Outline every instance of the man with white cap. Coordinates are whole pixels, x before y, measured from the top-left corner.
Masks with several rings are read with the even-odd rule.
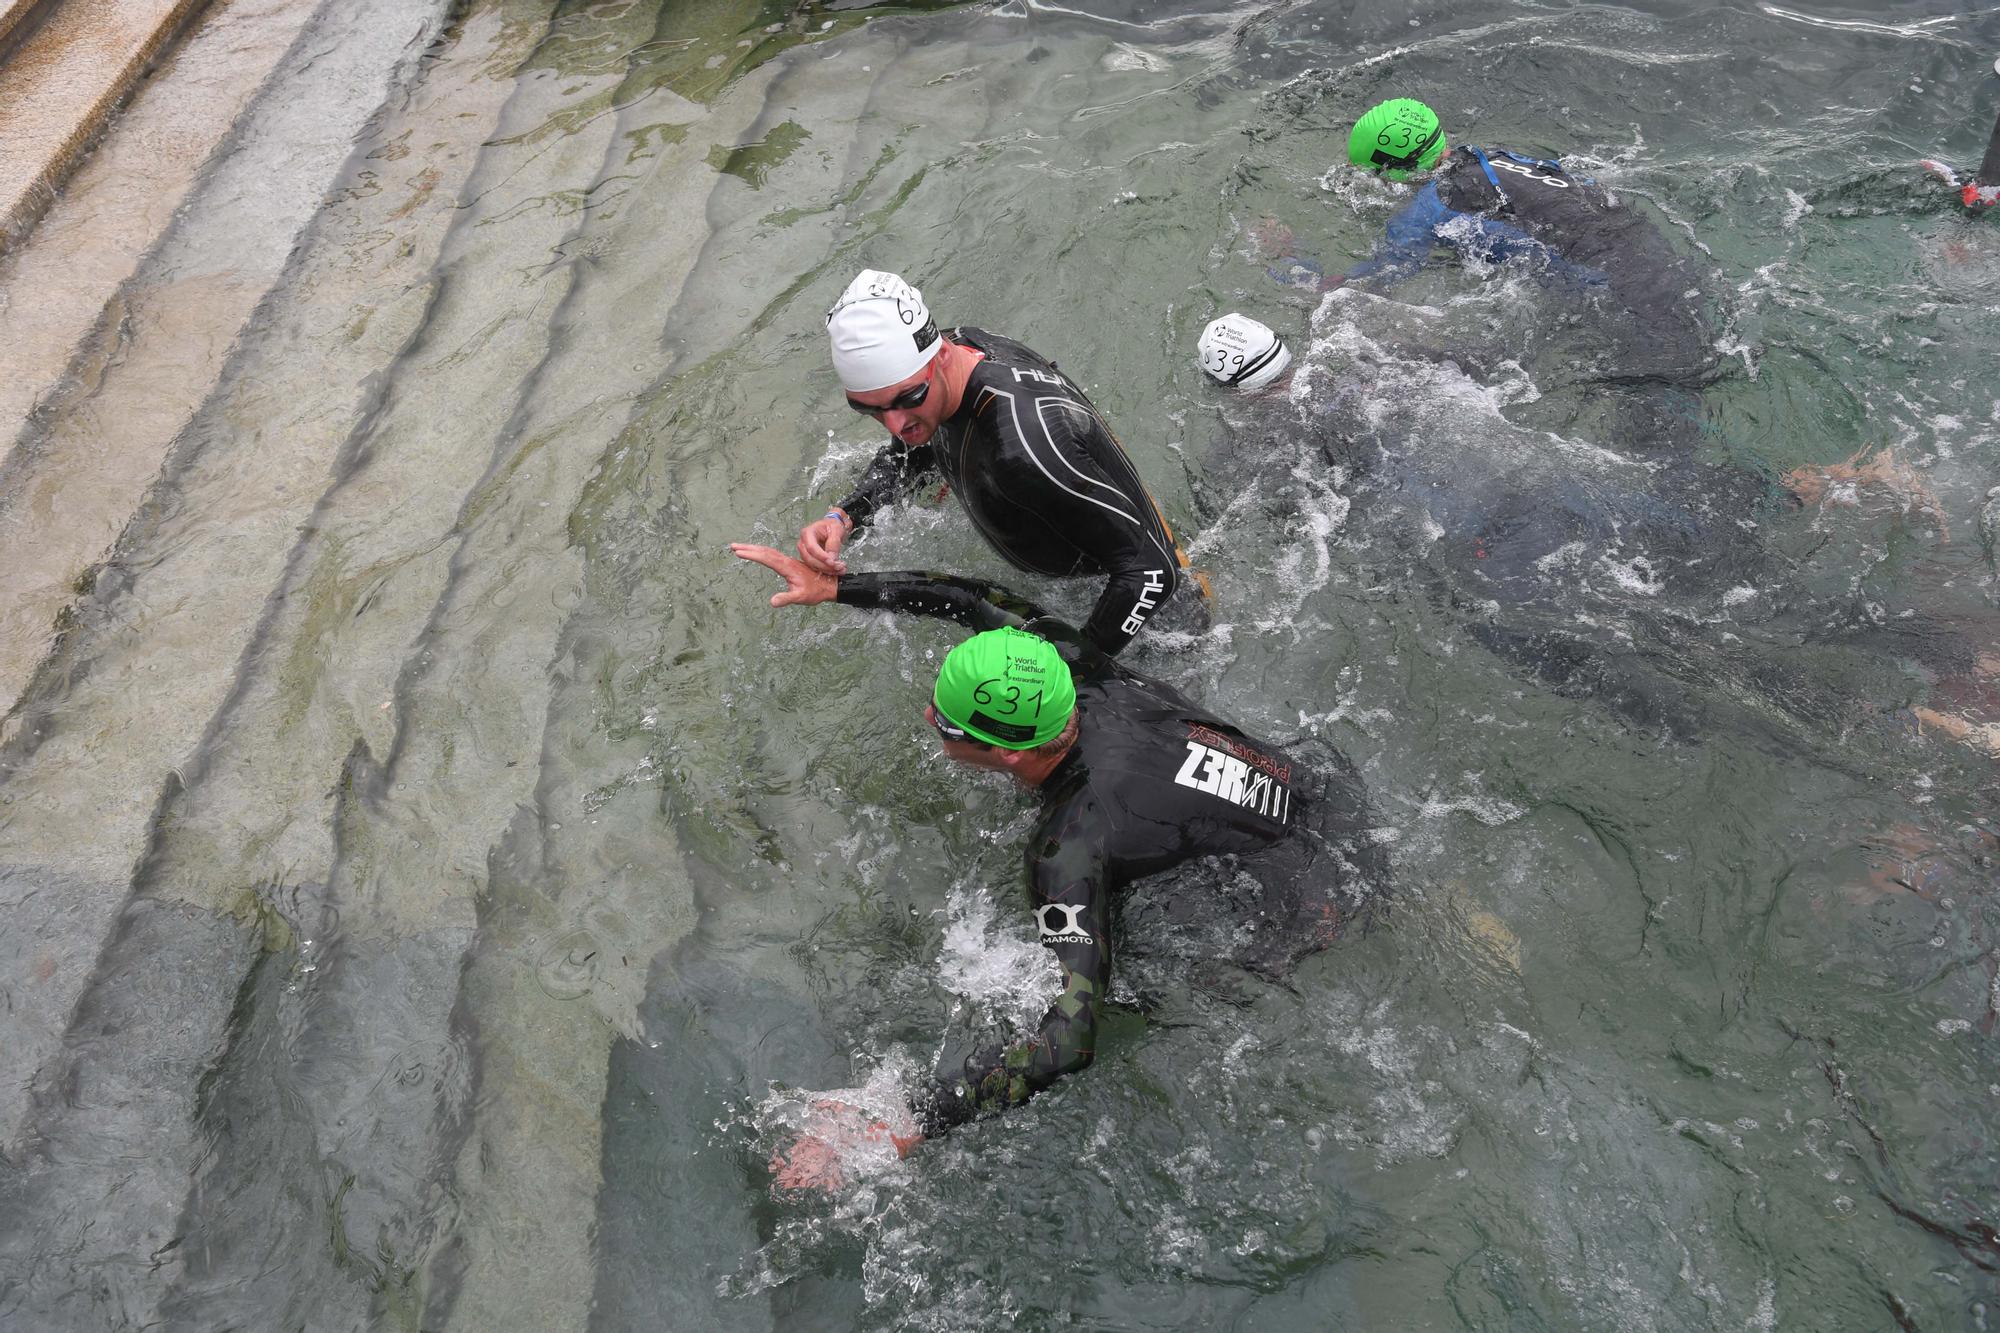
[[[876,457],[851,494],[801,530],[797,551],[809,568],[833,575],[847,572],[840,553],[847,536],[933,471],[940,472],[977,528],[1010,564],[1038,575],[1102,575],[1108,581],[1082,631],[1102,651],[1114,655],[1154,618],[1184,582],[1185,558],[1132,462],[1081,389],[1048,360],[1018,342],[969,326],[940,332],[919,291],[894,274],[867,269],[855,278],[827,315],[832,361],[852,409],[879,419],[894,439]]]

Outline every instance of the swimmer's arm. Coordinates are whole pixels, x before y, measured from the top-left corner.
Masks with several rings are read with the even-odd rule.
[[[1175,564],[1162,560],[1158,551],[1151,551],[1151,558],[1138,565],[1119,569],[1112,574],[1082,630],[1082,637],[1094,648],[1108,656],[1114,656],[1133,639],[1176,588],[1179,576]]]
[[[1057,643],[1078,643],[1078,631],[1029,600],[1001,586],[974,579],[931,572],[907,571],[833,575],[757,543],[733,543],[729,550],[739,558],[768,568],[785,580],[785,590],[771,597],[773,607],[818,605],[832,600],[859,608],[946,618],[978,630],[1021,626],[1032,621],[1034,632]]]
[[[951,1126],[1019,1106],[1064,1076],[1087,1068],[1094,1060],[1099,1023],[1111,973],[1111,946],[1107,883],[1103,856],[1085,836],[1062,837],[1056,830],[1060,817],[1039,828],[1030,849],[1055,846],[1048,856],[1029,855],[1037,918],[1046,944],[1061,966],[1063,989],[1030,1039],[989,1047],[968,1058],[959,1072],[936,1081],[926,1104],[918,1111],[925,1135],[934,1135]]]
[[[1100,569],[1107,572],[1107,580],[1081,630],[1083,640],[1107,656],[1116,656],[1142,629],[1175,592],[1181,576],[1177,559],[1162,544],[1157,531],[1105,511],[1064,489],[1049,497],[1043,517],[1070,536],[1076,547]],[[1138,495],[1127,495],[1127,504],[1157,508],[1151,496],[1141,489]]]
[[[975,579],[932,572],[901,571],[844,575],[838,581],[834,600],[846,606],[944,618],[977,630],[1020,626],[1026,622],[1047,616],[1040,606],[1002,586]]]
[[[1444,223],[1462,215],[1443,204],[1435,182],[1425,185],[1411,202],[1390,219],[1383,241],[1370,258],[1351,267],[1345,275],[1347,280],[1372,279],[1385,288],[1415,273],[1440,239],[1436,229]]]
[[[1007,477],[1051,531],[1061,534],[1107,581],[1082,629],[1083,638],[1098,651],[1113,657],[1138,634],[1179,585],[1180,573],[1158,506],[1110,431],[1090,419],[1104,438],[1098,444],[1112,455],[1108,459],[1090,449],[1081,418],[1069,413],[1038,414],[1040,437],[1022,440],[1022,451],[1027,457],[1060,459],[1039,470],[1017,463],[1018,474]],[[1070,486],[1050,483],[1049,471],[1066,465],[1073,473],[1119,497],[1109,503],[1086,496]],[[1156,524],[1142,524],[1133,515],[1154,516]]]
[[[919,479],[936,467],[936,452],[929,443],[913,447],[896,440],[879,451],[862,477],[848,496],[835,505],[844,512],[855,531],[865,526],[875,512],[907,494]]]

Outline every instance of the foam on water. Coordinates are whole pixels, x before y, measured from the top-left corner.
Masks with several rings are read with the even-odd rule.
[[[1021,1031],[1032,1030],[1061,988],[1061,974],[1052,954],[1031,936],[1026,913],[1013,913],[1008,926],[996,924],[994,897],[984,886],[956,886],[947,898],[947,921],[939,962],[939,979],[950,992],[967,1002],[978,1016],[996,1018]]]

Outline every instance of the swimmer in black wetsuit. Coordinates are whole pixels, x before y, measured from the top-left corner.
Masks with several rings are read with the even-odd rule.
[[[942,474],[977,528],[1003,557],[1022,570],[1050,576],[1109,576],[1082,633],[1097,648],[1114,655],[1158,614],[1184,583],[1194,583],[1165,520],[1128,456],[1081,389],[1049,361],[1017,342],[967,326],[939,333],[919,293],[894,275],[864,270],[827,318],[833,359],[852,408],[879,418],[896,441],[881,451],[851,494],[801,531],[797,550],[808,566],[822,573],[845,573],[839,552],[847,536],[933,471]]]
[[[926,713],[952,760],[1010,774],[1037,792],[1044,809],[1025,851],[1031,901],[1043,941],[1062,967],[1063,990],[1031,1038],[979,1051],[920,1096],[912,1122],[887,1128],[902,1148],[968,1120],[1015,1106],[1092,1062],[1110,978],[1117,902],[1131,883],[1186,867],[1197,870],[1201,893],[1231,898],[1229,961],[1272,974],[1332,942],[1344,922],[1386,885],[1386,858],[1370,836],[1360,780],[1345,760],[1330,751],[1309,763],[1218,718],[1169,687],[1117,664],[1068,626],[1002,589],[973,580],[918,573],[827,576],[764,546],[735,545],[734,554],[776,570],[787,582],[773,605],[813,605],[833,599],[850,606],[944,617],[983,631],[948,654]],[[837,1162],[828,1144],[808,1137],[774,1163],[781,1187],[837,1184]]]
[[[1652,217],[1585,177],[1574,175],[1559,161],[1499,148],[1451,147],[1435,112],[1422,102],[1404,98],[1378,103],[1360,118],[1349,137],[1349,161],[1400,182],[1430,174],[1413,199],[1392,217],[1378,252],[1322,286],[1368,278],[1378,290],[1416,272],[1436,246],[1449,246],[1465,257],[1493,264],[1521,258],[1580,285],[1624,325],[1603,331],[1615,342],[1616,377],[1685,383],[1712,375],[1717,360],[1703,310],[1703,270],[1674,248]]]

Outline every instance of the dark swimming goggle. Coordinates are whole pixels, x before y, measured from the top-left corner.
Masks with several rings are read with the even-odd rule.
[[[1427,137],[1405,154],[1393,155],[1380,148],[1375,149],[1371,157],[1371,165],[1378,169],[1408,170],[1416,168],[1442,134],[1443,127],[1441,121]]]
[[[942,738],[949,741],[967,744],[980,748],[993,748],[990,742],[984,741],[952,723],[933,704],[927,711],[927,718]]]
[[[924,380],[898,394],[887,405],[873,406],[862,403],[848,395],[847,402],[851,409],[862,414],[880,416],[890,411],[907,411],[915,409],[926,401],[931,381],[928,372]]]

